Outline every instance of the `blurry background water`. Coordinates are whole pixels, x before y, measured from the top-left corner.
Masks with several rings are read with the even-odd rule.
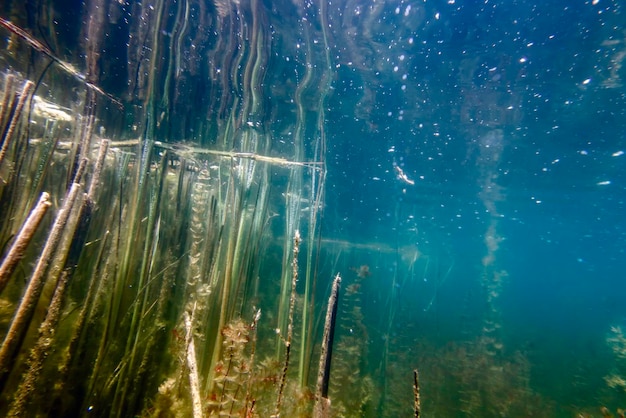
[[[626,343],[620,327],[625,327],[626,171],[626,10],[619,0],[557,1],[418,1],[392,0],[286,1],[172,0],[67,2],[40,0],[26,3],[9,1],[0,6],[2,18],[26,30],[26,36],[4,23],[0,66],[6,74],[37,82],[35,94],[64,107],[84,126],[87,114],[94,115],[93,148],[104,138],[112,140],[108,193],[123,195],[121,167],[129,167],[129,188],[143,198],[126,206],[149,204],[158,192],[142,194],[142,173],[164,173],[179,167],[170,193],[176,211],[166,220],[167,206],[145,238],[147,253],[158,258],[157,248],[182,247],[169,256],[178,261],[207,250],[199,268],[191,258],[172,281],[199,286],[193,278],[204,273],[213,309],[199,320],[198,342],[207,339],[205,375],[200,372],[204,397],[210,399],[221,352],[220,328],[240,315],[249,323],[260,306],[259,352],[282,362],[285,354],[275,328],[286,334],[289,307],[291,239],[296,228],[303,234],[295,316],[303,325],[295,331],[292,364],[298,365],[300,389],[313,387],[321,325],[331,279],[337,271],[343,275],[330,393],[336,416],[408,416],[413,411],[412,369],[420,369],[423,416],[608,416],[626,405]],[[114,407],[111,414],[154,414],[150,405],[168,372],[162,371],[130,407],[120,400],[129,389],[109,389],[136,353],[128,347],[102,376]],[[182,329],[183,307],[164,311],[165,329]],[[140,292],[121,297],[120,322],[144,295]],[[172,299],[187,309],[203,292],[197,290]],[[66,410],[84,414],[91,400],[66,401]],[[76,289],[66,310],[78,309],[89,299]],[[95,377],[75,398],[95,399]],[[16,193],[3,193],[3,209],[16,207]],[[67,181],[68,173],[46,173],[53,185]],[[9,306],[19,300],[19,287],[3,298]],[[222,287],[232,268],[240,282]],[[121,202],[110,210],[120,212],[119,231],[124,231]],[[2,324],[5,334],[14,311],[10,310]],[[22,135],[32,143],[37,127]],[[135,220],[154,217],[138,209]],[[194,211],[196,198],[209,208]],[[149,301],[143,303],[141,312],[152,314]],[[148,284],[163,277],[146,273]],[[117,238],[131,240],[132,234],[118,233]],[[96,242],[105,233],[91,230]],[[19,172],[19,163],[3,170]]]

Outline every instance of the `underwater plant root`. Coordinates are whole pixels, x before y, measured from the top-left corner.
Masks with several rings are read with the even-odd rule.
[[[51,204],[49,200],[50,196],[47,192],[43,192],[38,202],[29,215],[23,225],[9,251],[0,266],[0,293],[2,292],[20,260],[24,257],[26,249],[37,229],[40,223]]]

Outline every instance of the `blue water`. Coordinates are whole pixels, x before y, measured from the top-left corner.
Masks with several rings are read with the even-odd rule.
[[[570,417],[577,410],[623,399],[619,389],[607,394],[603,377],[619,366],[606,341],[611,325],[624,324],[624,304],[626,172],[626,94],[618,79],[625,75],[615,51],[625,49],[623,5],[618,2],[452,2],[388,3],[375,21],[376,47],[356,36],[354,45],[367,45],[356,52],[337,46],[338,63],[369,61],[362,67],[338,70],[330,105],[330,142],[326,232],[358,242],[384,242],[394,246],[415,245],[423,254],[420,271],[396,286],[397,332],[414,332],[415,340],[432,338],[442,343],[461,340],[473,334],[483,312],[481,301],[482,259],[488,251],[483,239],[492,225],[500,241],[490,268],[507,273],[494,304],[501,317],[501,339],[508,351],[520,350],[530,360],[531,387],[557,402],[560,413]],[[356,98],[369,88],[375,93],[363,120],[353,114]],[[394,272],[373,265],[373,276],[384,290]],[[444,284],[431,285],[449,269]],[[400,167],[407,179],[399,178],[394,166]],[[424,269],[427,257],[432,263]]]

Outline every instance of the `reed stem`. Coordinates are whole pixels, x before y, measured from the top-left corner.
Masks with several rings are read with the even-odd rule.
[[[330,371],[332,355],[332,350],[337,312],[338,303],[339,289],[341,278],[338,273],[333,282],[326,315],[322,344],[321,349],[316,392],[316,398],[313,415],[314,418],[323,418],[330,417],[330,401],[328,398],[328,392],[330,377]]]
[[[100,88],[94,84],[86,80],[85,75],[81,74],[74,69],[73,66],[57,57],[49,48],[34,38],[27,32],[11,22],[0,17],[0,26],[2,26],[19,37],[27,43],[34,49],[46,55],[64,71],[72,76],[78,81],[84,84],[88,88],[107,98],[121,108],[123,107],[121,102],[111,95],[105,92]]]
[[[420,399],[419,379],[418,370],[414,368],[413,372],[414,382],[413,386],[414,400],[414,406],[415,418],[419,418],[421,410]]]
[[[193,414],[193,418],[199,418],[203,417],[202,399],[200,393],[200,385],[199,381],[195,347],[193,336],[192,327],[193,318],[190,317],[185,311],[184,318],[186,333],[186,343],[187,347],[186,352],[186,356],[187,366],[189,370],[189,379],[191,396],[192,400]]]
[[[98,157],[94,166],[92,177],[90,183],[87,194],[89,200],[93,201],[95,192],[100,183],[100,178],[105,159],[108,149],[110,142],[108,139],[102,139],[99,148]]]
[[[31,211],[28,217],[24,223],[9,251],[0,266],[0,293],[3,291],[11,276],[21,259],[24,257],[26,248],[32,239],[40,223],[51,204],[49,200],[50,196],[47,192],[43,192],[37,204]]]
[[[6,74],[5,79],[4,90],[2,98],[0,116],[0,129],[4,129],[6,120],[10,115],[10,104],[12,99],[12,95],[13,85],[16,77],[12,74]]]
[[[17,103],[16,107],[1,141],[2,145],[0,149],[0,165],[2,164],[16,128],[20,119],[26,101],[34,89],[35,85],[31,80],[27,80],[24,84]]]
[[[282,400],[290,358],[290,353],[293,330],[293,317],[295,308],[296,288],[298,277],[298,262],[299,248],[301,241],[299,230],[295,230],[292,266],[292,276],[290,302],[289,308],[287,332],[287,337],[285,343],[286,348],[285,359],[281,377],[276,408],[274,416],[279,418]]]
[[[58,214],[25,292],[0,349],[0,387],[4,386],[7,377],[11,369],[16,350],[21,344],[24,337],[45,283],[45,274],[56,251],[73,206],[79,194],[82,185],[73,182],[64,203]]]
[[[8,417],[21,417],[26,416],[28,406],[37,389],[37,382],[43,368],[44,361],[48,356],[50,349],[53,345],[58,323],[61,316],[63,303],[65,292],[69,279],[72,275],[73,267],[70,266],[65,268],[60,277],[47,313],[44,321],[39,328],[39,337],[36,344],[31,351],[28,361],[28,368],[16,393],[15,398],[11,405],[8,415]]]

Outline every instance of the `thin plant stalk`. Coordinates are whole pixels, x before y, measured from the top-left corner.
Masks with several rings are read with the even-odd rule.
[[[189,380],[191,391],[193,418],[199,418],[203,417],[202,399],[200,392],[200,387],[195,346],[193,336],[192,327],[193,317],[190,317],[185,311],[184,318],[186,333],[186,360],[189,373]]]
[[[319,174],[320,178],[316,188],[316,178],[318,174],[316,170],[311,170],[312,182],[312,190],[316,190],[315,194],[312,199],[309,216],[309,233],[306,259],[305,286],[302,319],[302,325],[299,362],[299,374],[298,374],[300,386],[303,388],[307,385],[309,378],[309,367],[312,349],[311,350],[312,339],[313,313],[315,298],[315,285],[316,273],[313,268],[314,248],[320,249],[320,244],[321,234],[317,225],[318,210],[321,208],[323,192],[325,171],[323,170]]]
[[[105,92],[100,88],[94,84],[86,80],[86,76],[75,70],[73,66],[57,57],[50,49],[19,27],[6,19],[0,17],[0,26],[2,26],[16,35],[29,44],[31,47],[47,56],[64,71],[72,76],[80,82],[82,82],[86,87],[107,98],[121,108],[123,107],[120,101],[115,98],[111,95]]]
[[[78,228],[71,242],[70,254],[74,254],[65,262],[65,267],[54,294],[51,307],[54,302],[55,298],[63,299],[66,285],[70,280],[74,273],[84,246],[95,205],[94,198],[95,191],[99,184],[102,169],[108,148],[109,140],[102,140],[99,149],[98,157],[94,166],[93,172],[88,190],[83,201],[78,218]],[[93,291],[94,284],[99,281],[94,278],[90,282],[89,289],[79,316],[75,330],[75,333],[80,332],[84,323],[85,315],[85,308],[91,305],[91,295]],[[40,340],[33,352],[39,347],[51,342],[54,331],[50,331],[42,332],[47,329],[42,324],[40,331]],[[49,320],[50,311],[46,316],[45,322],[56,325],[58,318],[51,317]],[[76,334],[72,338],[70,345],[72,349],[76,344],[75,338]],[[66,372],[67,363],[60,368],[61,372]],[[101,260],[102,254],[101,250],[97,260]],[[42,343],[42,339],[47,340]],[[48,328],[52,326],[48,324]],[[25,378],[25,382],[29,379]]]
[[[250,375],[247,382],[246,389],[246,393],[244,411],[244,416],[248,416],[251,415],[254,407],[255,401],[252,397],[252,385],[255,378],[254,371],[255,365],[255,361],[257,338],[258,323],[261,317],[261,309],[258,309],[255,314],[251,326],[251,337],[250,335],[251,348],[249,365]]]
[[[286,350],[284,364],[282,372],[274,417],[279,417],[282,400],[290,358],[290,354],[293,330],[293,319],[295,308],[296,288],[298,277],[298,262],[299,248],[301,241],[299,230],[295,230],[293,249],[292,270],[292,274],[291,291],[289,309],[287,330],[287,334],[285,342]]]
[[[417,369],[413,369],[413,380],[414,408],[414,414],[415,418],[419,418],[421,410],[420,399],[419,375]]]
[[[119,214],[117,222],[117,229],[116,244],[118,254],[115,261],[113,290],[111,294],[111,300],[108,304],[108,319],[106,323],[106,333],[102,341],[103,346],[100,347],[100,352],[105,352],[107,341],[114,338],[115,328],[119,323],[119,316],[123,309],[123,299],[131,265],[133,265],[133,257],[134,243],[139,241],[141,223],[138,221],[142,207],[140,203],[144,200],[146,192],[145,187],[147,180],[151,157],[153,149],[152,141],[146,140],[139,145],[141,156],[136,168],[135,175],[136,180],[133,182],[132,189],[125,192],[131,196],[126,210],[130,211],[130,215],[122,216],[124,209],[123,205],[122,186],[128,161],[122,157],[120,164],[119,176],[120,188],[120,193],[118,207]],[[125,219],[128,219],[127,228],[123,229]],[[97,356],[96,363],[101,359],[100,355]]]
[[[5,127],[6,119],[10,114],[10,104],[12,96],[13,85],[16,77],[12,74],[7,74],[5,78],[4,91],[2,101],[0,105],[1,106],[0,121],[0,129],[3,129]]]
[[[294,276],[289,274],[289,263],[294,261],[292,256],[293,248],[289,246],[288,236],[295,235],[298,228],[298,224],[300,217],[300,200],[302,185],[302,179],[301,170],[293,169],[290,173],[289,181],[287,186],[285,219],[286,223],[285,234],[285,248],[283,252],[282,267],[283,267],[281,279],[278,319],[278,323],[277,328],[284,332],[288,326],[289,306],[290,295],[293,289],[290,285]],[[284,339],[282,335],[278,335],[277,344],[277,359],[281,358],[284,345]]]
[[[236,189],[233,173],[234,169],[231,169],[231,177],[226,199],[228,200],[230,195],[232,199],[230,215],[233,220],[230,225],[230,233],[227,240],[226,255],[226,262],[224,266],[221,298],[218,325],[218,332],[215,341],[211,362],[209,378],[208,384],[212,384],[214,375],[213,371],[222,354],[222,345],[223,337],[221,331],[227,322],[230,309],[229,304],[232,286],[234,265],[239,264],[237,250],[237,238],[241,227],[242,209],[242,197],[240,191]],[[223,226],[227,223],[223,221]],[[227,216],[225,212],[224,216]]]
[[[149,292],[143,287],[148,283],[154,261],[154,256],[159,244],[159,233],[161,222],[160,217],[157,213],[159,208],[163,189],[167,173],[167,163],[168,155],[166,153],[161,160],[160,166],[161,170],[157,194],[152,196],[149,209],[145,242],[143,249],[141,267],[138,280],[133,310],[131,316],[131,322],[126,345],[124,357],[128,362],[123,371],[122,386],[116,393],[116,397],[119,402],[120,413],[122,413],[124,403],[129,400],[127,394],[132,380],[130,376],[135,372],[135,364],[139,347],[139,341],[142,334],[139,330],[141,330],[144,316],[143,314]]]
[[[330,377],[330,373],[335,326],[337,313],[339,289],[341,278],[338,273],[333,282],[326,315],[322,344],[321,349],[314,409],[313,418],[323,418],[330,417],[330,401],[328,397],[328,392]]]
[[[98,155],[94,168],[92,176],[89,187],[87,193],[88,198],[93,201],[96,188],[100,185],[100,178],[105,159],[108,149],[110,142],[108,139],[101,139]]]
[[[138,145],[140,156],[136,166],[135,177],[131,190],[125,191],[131,196],[126,210],[131,212],[124,217],[122,215],[123,211],[122,188],[120,187],[120,195],[117,240],[118,251],[121,253],[114,266],[115,275],[111,299],[108,305],[107,320],[105,324],[106,331],[101,340],[97,356],[95,361],[94,370],[98,371],[106,351],[110,348],[109,343],[116,338],[117,329],[121,321],[120,316],[124,310],[124,296],[129,285],[135,287],[130,270],[135,264],[136,247],[135,243],[140,242],[141,230],[143,223],[138,221],[143,207],[141,203],[145,198],[147,191],[148,175],[153,148],[151,140],[146,139]],[[115,394],[112,408],[117,414],[121,414],[123,399],[122,393],[126,389],[120,387]],[[129,334],[125,346],[125,353],[129,353],[129,349],[133,335]],[[122,184],[126,163],[120,171],[120,185]],[[116,370],[114,381],[120,382],[119,374]],[[129,219],[125,231],[122,227],[125,222],[123,218]],[[90,388],[96,378],[94,372]]]
[[[38,195],[41,190],[45,180],[47,179],[50,172],[54,167],[53,160],[58,143],[60,139],[59,131],[60,123],[56,120],[51,121],[47,120],[44,129],[45,129],[41,144],[39,148],[40,156],[36,162],[37,168],[35,172],[30,177],[29,193],[23,193],[26,200],[25,204],[21,204],[17,207],[29,207],[32,205],[34,198]],[[17,209],[18,213],[21,210]]]
[[[35,85],[32,81],[28,80],[24,83],[24,85],[21,92],[14,112],[10,120],[1,142],[2,146],[0,149],[0,165],[2,164],[15,131],[27,100],[34,89]]]

